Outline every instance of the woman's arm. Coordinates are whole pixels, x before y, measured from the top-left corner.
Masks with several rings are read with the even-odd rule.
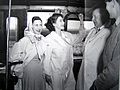
[[[79,43],[83,42],[84,38],[87,36],[87,32],[85,31],[83,19],[83,14],[80,13],[78,16],[80,21],[79,33],[77,34],[72,34],[72,43],[73,45],[79,42]]]

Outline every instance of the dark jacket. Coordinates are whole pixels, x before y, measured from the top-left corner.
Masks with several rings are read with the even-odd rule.
[[[101,61],[98,63],[98,67],[99,71],[98,72],[98,76],[94,83],[95,87],[96,85],[97,90],[119,90],[119,70],[120,54],[120,22],[117,27],[116,25],[116,27],[112,29],[111,34],[108,39],[105,45],[103,53],[102,58],[98,59]]]

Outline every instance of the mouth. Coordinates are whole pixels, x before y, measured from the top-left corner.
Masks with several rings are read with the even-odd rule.
[[[43,30],[39,29],[35,31],[40,32]]]

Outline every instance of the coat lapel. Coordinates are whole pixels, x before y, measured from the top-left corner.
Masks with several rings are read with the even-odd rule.
[[[91,45],[93,48],[94,43],[100,38],[102,38],[105,34],[106,31],[105,31],[103,27],[99,32],[96,33],[96,30],[91,31],[89,35],[86,39],[85,41],[85,45],[88,45],[92,42],[93,45]]]

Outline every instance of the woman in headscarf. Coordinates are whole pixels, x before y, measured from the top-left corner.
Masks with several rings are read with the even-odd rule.
[[[45,81],[43,71],[43,67],[42,62],[44,57],[42,52],[42,48],[40,51],[41,51],[41,56],[39,51],[39,55],[38,56],[38,52],[37,48],[38,50],[36,43],[38,42],[42,42],[40,41],[44,38],[41,34],[42,28],[42,21],[40,17],[34,16],[32,19],[32,25],[28,27],[25,31],[25,33],[29,34],[30,35],[26,35],[21,39],[17,42],[15,44],[12,49],[12,51],[10,57],[10,61],[14,61],[18,60],[23,61],[23,64],[14,66],[13,69],[16,75],[21,79],[22,79],[22,88],[20,87],[17,88],[21,88],[23,90],[45,90]],[[28,32],[30,33],[27,33]]]

